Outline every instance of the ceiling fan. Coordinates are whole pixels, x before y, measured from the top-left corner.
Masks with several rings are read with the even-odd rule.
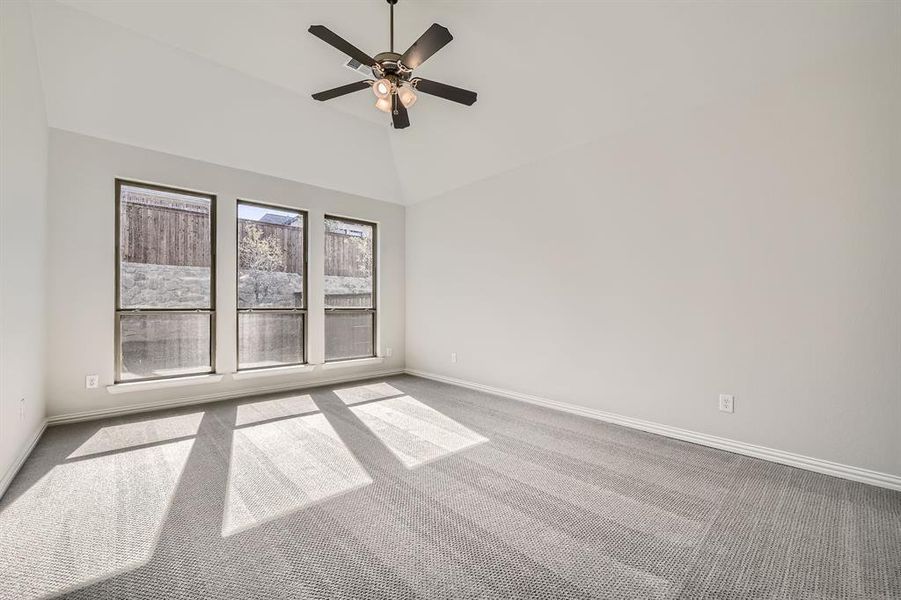
[[[413,77],[413,71],[453,39],[448,29],[434,22],[403,54],[394,53],[394,6],[398,0],[386,0],[390,6],[390,51],[377,54],[371,57],[322,25],[311,25],[309,32],[369,68],[375,78],[352,83],[311,95],[315,100],[324,101],[365,89],[370,87],[377,98],[376,108],[392,115],[393,128],[400,129],[411,126],[407,109],[417,100],[416,91],[440,97],[469,106],[477,100],[477,93],[468,90],[418,77]]]

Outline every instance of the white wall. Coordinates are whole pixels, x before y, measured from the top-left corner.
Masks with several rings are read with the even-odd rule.
[[[407,209],[407,367],[901,476],[901,153],[901,50],[897,25],[889,38],[875,39],[787,78],[677,117],[670,115],[569,150],[547,160],[477,182]],[[722,392],[736,394],[735,414],[717,412],[717,395]],[[558,113],[561,127],[580,127],[565,110]]]
[[[49,126],[128,144],[385,200],[399,201],[399,185],[387,144],[388,122],[370,123],[336,111],[331,105],[312,100],[308,93],[354,80],[341,65],[341,54],[306,32],[302,15],[288,14],[295,38],[302,46],[285,49],[277,43],[267,46],[275,62],[291,64],[288,76],[306,90],[302,95],[188,51],[58,2],[44,1],[33,3],[35,29],[47,101]],[[187,12],[200,12],[195,39],[207,39],[207,29],[221,29],[221,20],[235,10],[226,3],[173,3],[172,8],[188,4]],[[243,33],[261,24],[236,23],[230,34],[231,48],[243,48]],[[327,84],[315,86],[306,73],[327,63]],[[149,3],[146,8],[158,16],[167,14],[166,3]],[[170,21],[161,24],[159,29],[177,30],[180,26]],[[371,101],[356,96],[372,113]]]
[[[262,387],[312,383],[323,380],[400,369],[404,367],[404,207],[394,204],[93,138],[52,128],[50,132],[49,225],[49,341],[47,360],[48,414],[53,416],[137,405],[164,400],[243,391],[250,393]],[[237,198],[307,209],[310,221],[309,310],[309,361],[323,361],[323,296],[322,285],[324,233],[322,215],[329,213],[378,222],[379,226],[379,345],[382,353],[390,346],[393,355],[381,364],[255,379],[236,381],[229,375],[236,370],[236,277],[236,202]],[[114,347],[115,209],[114,179],[118,177],[156,183],[217,194],[217,371],[226,375],[221,383],[112,395],[103,388],[114,381]],[[100,388],[85,390],[86,374],[100,374]]]
[[[25,2],[2,2],[0,6],[0,24],[2,28],[2,71],[0,75],[0,495],[7,475],[43,420],[45,408],[43,378],[44,371],[46,196],[47,172],[47,125],[29,8]]]

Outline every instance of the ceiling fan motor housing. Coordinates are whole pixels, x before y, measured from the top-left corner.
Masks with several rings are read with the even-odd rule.
[[[385,76],[391,80],[391,76],[404,81],[409,81],[412,71],[404,66],[400,61],[402,55],[394,52],[383,52],[373,56],[374,60],[378,63],[383,71]],[[377,77],[381,76],[376,67],[373,67],[373,74]]]

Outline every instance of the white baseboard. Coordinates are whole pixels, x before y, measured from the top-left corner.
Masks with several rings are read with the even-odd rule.
[[[512,391],[414,369],[405,369],[407,374],[459,386],[587,417],[677,439],[828,475],[890,489],[901,491],[901,477],[893,475],[806,456],[679,428],[599,410]]]
[[[0,498],[2,498],[17,473],[34,448],[47,427],[47,420],[42,420],[23,449],[12,464],[7,470],[0,481]]]
[[[151,411],[160,409],[187,406],[243,397],[248,397],[262,394],[305,389],[340,383],[349,382],[400,374],[405,372],[401,369],[392,369],[324,379],[307,383],[285,383],[277,385],[255,387],[251,389],[235,390],[175,398],[135,405],[100,409],[52,416],[47,419],[47,425],[57,425]]]

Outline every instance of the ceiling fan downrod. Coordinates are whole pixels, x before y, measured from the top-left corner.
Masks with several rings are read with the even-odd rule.
[[[394,53],[394,6],[398,0],[387,0],[390,6],[390,52]]]

